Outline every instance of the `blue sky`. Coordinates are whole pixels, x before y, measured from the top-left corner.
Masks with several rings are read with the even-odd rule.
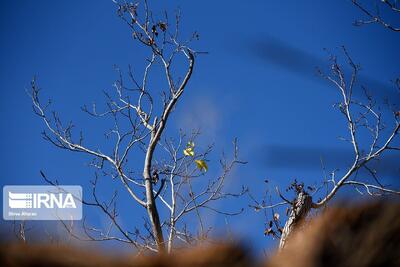
[[[150,3],[156,13],[165,8],[173,10],[179,7],[182,11],[183,35],[196,30],[200,35],[200,41],[195,44],[196,49],[210,53],[198,57],[194,75],[170,122],[168,133],[175,134],[182,128],[189,131],[199,126],[203,132],[199,144],[215,143],[214,163],[223,149],[229,151],[233,139],[238,136],[241,156],[248,164],[236,169],[227,187],[234,189],[241,185],[249,186],[253,195],[261,198],[266,185],[263,181],[268,178],[273,186],[285,187],[294,177],[311,184],[321,179],[320,155],[324,159],[327,170],[346,167],[346,161],[351,159],[350,145],[337,140],[338,136],[347,134],[342,116],[331,106],[340,99],[338,92],[328,83],[316,75],[315,67],[325,69],[329,66],[327,50],[340,55],[340,46],[344,44],[355,61],[362,65],[360,82],[367,86],[379,97],[397,95],[389,81],[399,76],[398,64],[400,57],[398,50],[400,36],[377,25],[354,27],[352,23],[363,15],[347,0],[312,1],[268,1],[170,1],[166,4]],[[116,15],[114,3],[108,0],[96,1],[2,1],[0,12],[0,91],[0,119],[2,123],[0,142],[2,148],[0,185],[17,184],[43,184],[39,174],[39,169],[67,184],[79,184],[86,186],[94,171],[84,165],[88,162],[88,157],[56,149],[39,136],[45,125],[32,113],[30,100],[25,92],[32,77],[36,75],[44,97],[52,97],[55,108],[66,121],[71,120],[90,137],[92,143],[101,145],[104,140],[101,132],[107,125],[89,119],[79,108],[85,104],[102,101],[102,90],[110,90],[117,77],[113,64],[126,71],[129,64],[140,69],[143,65],[143,52],[132,39],[128,28]],[[229,219],[231,230],[259,251],[273,247],[275,243],[263,236],[264,216],[247,208],[242,215]],[[394,155],[389,155],[385,175],[388,183],[398,185],[400,159]],[[124,221],[140,222],[143,211],[125,204],[122,210],[133,211],[122,217]],[[244,198],[233,203],[224,203],[227,209],[247,206],[251,200]],[[225,225],[224,218],[217,217],[210,223],[223,235]],[[85,210],[93,220],[102,220],[90,210]],[[211,160],[210,175],[217,171]],[[390,115],[384,108],[383,114]]]

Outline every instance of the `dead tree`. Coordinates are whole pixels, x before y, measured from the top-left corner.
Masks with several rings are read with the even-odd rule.
[[[251,205],[256,211],[272,209],[273,219],[268,221],[265,232],[266,235],[270,235],[280,240],[279,248],[282,249],[299,221],[305,220],[311,212],[326,207],[342,188],[351,186],[356,189],[358,193],[372,196],[393,195],[400,195],[400,190],[391,188],[383,183],[377,172],[370,166],[371,162],[378,160],[387,152],[400,150],[398,143],[400,127],[400,114],[398,107],[388,104],[391,109],[391,122],[385,121],[377,103],[373,99],[364,86],[366,102],[352,97],[356,86],[356,80],[360,67],[354,63],[347,50],[343,46],[343,55],[352,71],[350,77],[346,77],[345,73],[336,56],[331,55],[330,75],[319,70],[320,75],[335,86],[339,93],[341,101],[335,105],[343,116],[348,130],[348,138],[340,138],[349,143],[352,147],[354,154],[353,162],[341,177],[337,178],[337,170],[332,171],[329,177],[325,177],[319,186],[306,186],[302,183],[295,180],[285,191],[294,191],[294,198],[291,200],[286,197],[276,188],[277,193],[283,201],[275,204],[268,204],[268,192],[261,203],[253,199],[255,204]],[[286,206],[287,219],[282,227],[279,214],[275,212],[275,208]],[[360,138],[365,137],[365,133],[369,133],[370,139],[369,144],[361,143]],[[364,177],[364,174],[360,174],[360,170],[365,170],[369,175],[371,179]],[[396,84],[400,94],[399,83]]]
[[[355,99],[353,93],[357,84],[357,75],[361,67],[354,62],[343,45],[342,49],[344,58],[351,70],[351,74],[347,76],[342,65],[338,63],[337,56],[331,55],[330,73],[326,74],[322,70],[317,70],[321,76],[335,86],[339,93],[341,101],[335,105],[343,115],[348,129],[348,137],[340,139],[351,144],[354,154],[353,161],[350,166],[341,177],[337,178],[337,170],[332,171],[328,179],[325,174],[322,183],[317,186],[307,186],[295,180],[285,191],[294,191],[293,201],[282,195],[277,187],[276,191],[283,201],[273,204],[271,202],[271,194],[267,191],[261,203],[251,196],[255,205],[249,205],[258,211],[263,209],[267,218],[266,210],[272,210],[272,220],[267,220],[265,235],[270,235],[280,240],[279,249],[284,248],[286,243],[299,221],[305,220],[310,213],[326,207],[342,188],[352,186],[358,193],[372,196],[393,195],[400,196],[400,189],[391,188],[383,183],[377,171],[370,166],[371,162],[378,160],[389,151],[399,151],[398,139],[400,128],[400,108],[387,100],[386,104],[391,112],[391,118],[389,122],[385,121],[376,100],[369,94],[368,89],[364,84],[360,87],[364,91],[365,99]],[[354,24],[358,26],[373,23],[377,23],[394,32],[399,32],[400,29],[382,18],[381,10],[385,7],[385,12],[393,12],[400,15],[400,10],[396,1],[383,0],[375,2],[374,13],[360,1],[352,0],[353,4],[367,16],[369,20],[357,20]],[[283,227],[281,223],[279,213],[275,213],[275,209],[285,205],[287,218]],[[366,132],[370,138],[369,145],[359,141]],[[400,78],[396,78],[394,85],[400,96]],[[371,182],[365,177],[359,178],[361,169],[367,172]]]
[[[131,244],[140,251],[149,250],[156,252],[171,251],[177,241],[190,244],[205,237],[209,231],[203,223],[201,210],[205,209],[226,215],[234,215],[241,211],[225,212],[212,207],[213,202],[230,197],[238,197],[245,193],[245,189],[236,194],[224,192],[224,186],[226,177],[235,165],[243,162],[238,160],[236,140],[234,144],[232,160],[221,159],[222,172],[218,177],[198,182],[199,177],[203,177],[208,170],[207,157],[212,149],[212,145],[202,150],[193,143],[200,133],[196,131],[188,135],[182,131],[173,138],[163,136],[170,117],[188,86],[193,73],[197,57],[200,53],[189,46],[200,36],[196,33],[183,42],[180,35],[180,12],[172,19],[165,13],[161,19],[156,19],[150,10],[146,1],[131,3],[114,1],[118,9],[117,13],[130,29],[134,40],[148,51],[148,58],[140,79],[130,66],[126,77],[117,67],[118,78],[114,85],[114,93],[106,92],[106,108],[100,112],[95,103],[91,108],[84,106],[81,110],[96,118],[111,119],[114,128],[106,134],[107,138],[115,140],[114,147],[108,154],[99,147],[92,148],[87,145],[82,132],[76,138],[72,123],[64,124],[56,112],[49,112],[50,101],[42,104],[39,95],[40,90],[35,79],[31,82],[31,95],[34,111],[44,122],[46,129],[42,134],[44,139],[59,148],[88,155],[92,160],[90,164],[103,176],[108,176],[114,182],[119,181],[124,187],[134,203],[142,207],[147,213],[144,230],[135,226],[125,229],[118,220],[117,203],[117,191],[108,202],[98,196],[96,189],[100,179],[98,173],[92,184],[92,199],[82,199],[83,204],[99,208],[111,222],[107,230],[91,226],[84,219],[83,224],[84,236],[76,233],[72,224],[62,221],[69,234],[81,240],[91,240],[98,241],[113,240]],[[198,218],[200,228],[195,235],[188,228],[184,219],[189,213]],[[166,90],[155,91],[150,82],[150,73],[157,74],[165,85]],[[135,147],[135,155],[141,155],[144,163],[141,172],[136,163],[128,161]],[[160,218],[160,206],[170,214],[165,218]],[[57,184],[42,172],[43,177],[51,184]]]

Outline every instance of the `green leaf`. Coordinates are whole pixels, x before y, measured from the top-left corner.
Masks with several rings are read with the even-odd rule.
[[[195,162],[197,166],[197,168],[201,171],[207,172],[208,171],[208,167],[207,163],[203,160],[195,160]]]

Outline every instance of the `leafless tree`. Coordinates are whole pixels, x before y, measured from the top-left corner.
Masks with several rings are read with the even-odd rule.
[[[112,119],[114,128],[105,135],[108,139],[115,140],[112,151],[105,153],[100,147],[94,148],[87,145],[82,132],[77,136],[73,133],[74,123],[64,124],[57,113],[49,111],[50,102],[42,103],[39,96],[40,90],[35,79],[31,82],[31,95],[34,111],[44,122],[46,129],[42,134],[44,139],[59,148],[85,154],[92,159],[90,165],[97,170],[96,177],[92,183],[92,195],[90,199],[82,199],[83,204],[99,208],[109,220],[109,228],[101,229],[89,225],[87,221],[83,220],[83,234],[76,232],[73,223],[61,221],[70,235],[82,240],[102,241],[112,240],[130,244],[140,251],[147,250],[156,252],[171,251],[177,242],[190,244],[206,237],[209,230],[203,220],[202,209],[226,215],[234,215],[242,211],[225,212],[214,207],[212,202],[232,197],[239,197],[245,193],[245,188],[236,194],[225,192],[225,180],[234,166],[245,162],[238,160],[238,148],[235,140],[232,159],[221,159],[222,172],[217,178],[203,179],[208,168],[207,158],[212,149],[212,145],[202,151],[194,144],[199,134],[198,130],[188,135],[182,131],[173,138],[165,137],[165,131],[170,117],[187,88],[192,75],[197,57],[200,53],[189,46],[199,37],[195,32],[187,41],[182,41],[180,34],[180,12],[171,20],[166,11],[161,19],[155,19],[146,1],[131,3],[120,3],[115,0],[118,15],[130,29],[134,40],[147,50],[149,55],[140,79],[130,66],[126,76],[117,68],[118,78],[114,85],[114,93],[106,92],[106,109],[100,112],[95,104],[90,108],[83,106],[82,111],[96,118]],[[117,206],[117,190],[108,201],[102,200],[96,191],[100,176],[107,176],[115,183],[120,182],[131,197],[132,201],[148,212],[144,229],[131,225],[127,230],[119,221]],[[150,76],[156,74],[162,77],[166,90],[154,92]],[[198,219],[200,229],[194,234],[184,220],[190,213]],[[135,158],[143,157],[143,165],[141,172],[135,172],[137,161],[128,161],[135,149]],[[160,218],[159,205],[169,214],[164,218]],[[58,185],[54,179],[48,179],[42,171],[42,176],[51,184]]]
[[[277,187],[276,192],[283,201],[276,203],[271,203],[271,192],[267,191],[263,200],[259,202],[254,198],[252,207],[257,211],[263,210],[268,218],[267,210],[272,210],[272,219],[267,222],[265,234],[280,239],[279,247],[283,248],[288,238],[298,222],[306,218],[311,212],[326,207],[342,188],[351,186],[361,194],[367,194],[371,196],[394,195],[400,195],[400,189],[392,189],[383,182],[377,171],[370,166],[370,162],[377,161],[386,153],[391,150],[400,150],[398,143],[400,127],[399,113],[396,109],[392,109],[392,123],[384,123],[383,116],[375,102],[366,91],[366,102],[361,101],[353,98],[353,92],[359,67],[353,61],[343,46],[343,53],[352,70],[351,77],[345,77],[343,69],[335,56],[331,56],[331,74],[325,74],[320,70],[320,74],[337,88],[341,97],[341,101],[335,105],[343,115],[348,129],[349,138],[340,138],[351,144],[354,154],[353,162],[343,175],[337,178],[337,170],[333,170],[328,177],[324,174],[321,184],[317,186],[307,186],[303,183],[296,180],[285,190],[294,192],[293,200],[284,196]],[[286,222],[281,224],[280,214],[274,210],[280,207],[286,207]],[[370,135],[370,141],[367,145],[364,139],[366,135]],[[367,172],[370,177],[364,177]]]
[[[372,196],[395,195],[400,196],[400,189],[391,187],[383,182],[383,179],[371,165],[373,161],[378,161],[390,151],[400,151],[399,139],[400,123],[400,107],[390,103],[390,99],[385,101],[391,113],[390,117],[384,117],[376,100],[370,95],[366,86],[357,84],[357,78],[360,68],[353,60],[345,47],[342,47],[342,54],[347,66],[351,68],[351,74],[347,76],[344,70],[347,67],[340,64],[337,56],[330,55],[330,73],[326,73],[320,70],[318,72],[322,77],[335,86],[340,96],[340,102],[335,105],[343,116],[348,130],[348,137],[340,138],[351,145],[354,156],[352,162],[342,175],[338,178],[338,170],[333,170],[329,175],[325,175],[325,167],[323,167],[323,178],[321,183],[317,185],[307,185],[296,180],[286,188],[286,192],[292,192],[293,198],[285,197],[279,189],[275,187],[277,195],[283,200],[276,203],[272,203],[272,193],[267,190],[261,202],[251,196],[254,204],[249,205],[257,211],[263,210],[267,219],[265,234],[280,240],[279,249],[283,248],[299,221],[306,220],[308,215],[326,207],[335,196],[346,187],[353,187],[359,194]],[[394,12],[399,12],[396,1],[379,1],[376,5],[377,13],[372,13],[356,0],[351,1],[371,19],[367,21],[360,20],[356,22],[358,26],[371,23],[378,23],[390,30],[398,32],[398,28],[384,21],[379,12],[379,5],[383,5]],[[360,87],[364,92],[364,98],[357,99],[353,96],[353,92]],[[400,79],[398,77],[393,84],[400,96]],[[280,216],[276,210],[286,208],[286,216]],[[266,211],[271,211],[272,215],[268,215]],[[282,219],[287,219],[283,224]],[[366,138],[370,140],[365,142]]]

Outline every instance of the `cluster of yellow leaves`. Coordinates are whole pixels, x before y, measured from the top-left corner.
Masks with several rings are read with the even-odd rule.
[[[185,148],[183,152],[185,156],[189,156],[194,157],[195,153],[194,152],[194,143],[192,142],[188,142],[186,149]]]
[[[194,149],[195,145],[194,142],[188,142],[187,146],[186,147],[183,151],[183,154],[186,156],[194,157],[195,156],[195,152]],[[196,162],[197,168],[201,171],[207,172],[208,171],[208,167],[207,163],[204,160],[198,159],[194,161]]]

